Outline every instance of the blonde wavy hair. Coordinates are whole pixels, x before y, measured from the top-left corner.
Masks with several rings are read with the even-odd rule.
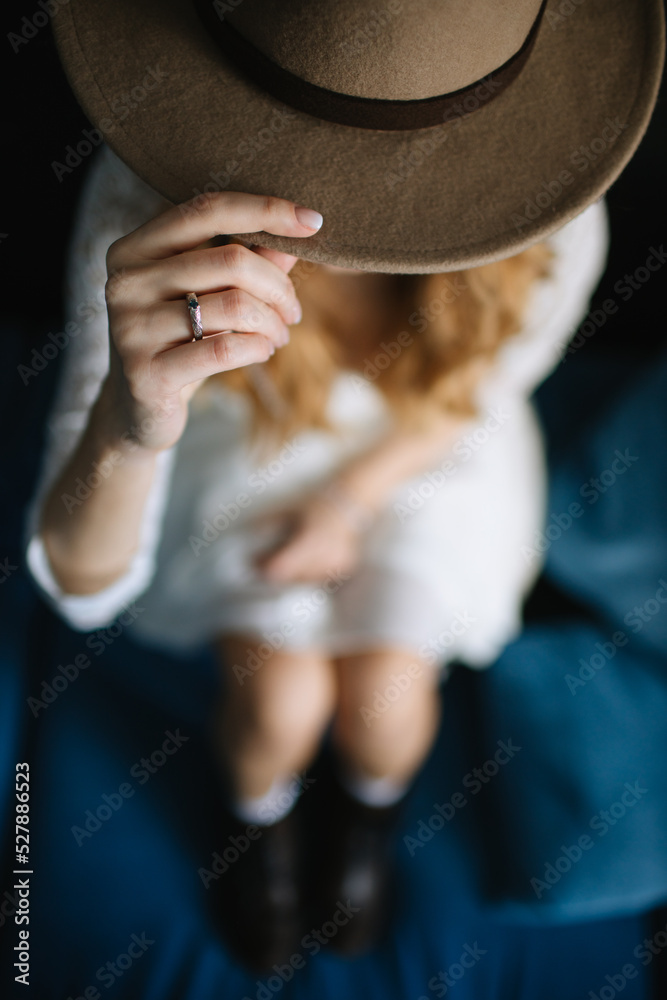
[[[407,426],[418,426],[435,410],[459,416],[475,416],[474,389],[482,374],[490,367],[500,346],[520,330],[532,284],[549,275],[552,252],[545,244],[538,244],[512,257],[475,268],[442,274],[388,276],[392,318],[376,350],[359,369],[360,377],[367,375],[384,395],[397,419]],[[290,273],[303,309],[302,323],[292,327],[290,343],[276,352],[266,363],[214,375],[210,379],[247,395],[252,403],[252,440],[281,443],[306,428],[332,429],[326,413],[332,383],[343,367],[340,334],[340,322],[331,306],[325,307],[332,297],[322,294],[332,275],[319,265],[299,260]]]

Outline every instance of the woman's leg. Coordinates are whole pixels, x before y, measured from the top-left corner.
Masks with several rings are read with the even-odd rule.
[[[385,647],[335,659],[339,685],[339,697],[334,727],[334,742],[344,763],[353,772],[371,779],[387,778],[399,785],[408,784],[428,754],[436,734],[440,716],[440,701],[437,695],[438,673],[436,666],[428,665],[413,652],[404,649]]]
[[[381,937],[390,915],[395,853],[395,833],[409,785],[432,746],[439,720],[440,702],[437,691],[437,671],[407,650],[395,648],[377,648],[335,659],[339,695],[333,734],[336,757],[328,830],[323,847],[323,883],[320,892],[324,914],[333,912],[337,900],[346,899],[354,909],[354,917],[337,933],[333,947],[344,954],[357,954],[366,950]]]
[[[243,962],[264,974],[277,962],[284,962],[297,949],[301,931],[302,890],[300,873],[299,814],[293,809],[302,787],[294,774],[310,764],[334,707],[335,675],[330,661],[317,650],[299,653],[271,649],[270,645],[239,635],[221,637],[218,644],[224,679],[224,692],[218,722],[219,749],[227,779],[228,796],[220,842],[249,845],[228,868],[220,882],[220,915],[226,938]]]
[[[220,658],[225,677],[225,688],[220,731],[221,747],[234,796],[239,800],[255,799],[267,793],[272,783],[306,767],[315,755],[321,738],[334,710],[336,677],[330,660],[322,652],[315,649],[301,652],[275,650],[265,659],[267,644],[239,635],[226,635],[219,639]],[[246,667],[248,663],[260,665],[251,670]]]

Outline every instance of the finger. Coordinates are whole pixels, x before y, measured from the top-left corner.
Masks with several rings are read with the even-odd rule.
[[[289,273],[299,258],[296,256],[261,246],[253,246],[252,251],[258,255],[263,257],[272,262],[287,274]]]
[[[156,355],[152,360],[151,369],[153,378],[165,394],[176,393],[189,384],[217,373],[265,361],[276,351],[270,340],[262,334],[227,332],[183,345]]]
[[[299,257],[279,251],[257,245],[247,241],[238,236],[232,236],[227,239],[229,243],[239,243],[258,255],[263,257],[273,262],[286,274],[290,272]]]
[[[298,539],[294,539],[273,553],[261,564],[261,568],[267,579],[285,582],[311,578],[312,572],[311,561],[299,543]]]
[[[286,515],[284,530],[281,537],[273,543],[270,547],[255,554],[253,558],[253,562],[256,567],[263,570],[266,565],[274,560],[278,555],[286,550],[291,544],[294,536],[295,526],[293,523],[291,530],[288,529],[289,515]]]
[[[281,198],[235,192],[223,191],[203,194],[170,209],[146,223],[122,239],[123,251],[142,259],[159,259],[194,248],[220,234],[267,232],[272,234],[293,237],[308,237],[320,228],[323,220],[318,213]]]
[[[254,296],[239,288],[231,288],[226,290],[199,297],[201,320],[204,337],[228,331],[263,334],[277,347],[283,346],[289,341],[289,329],[276,310]],[[192,337],[192,328],[185,298],[176,301],[158,302],[152,310],[147,310],[141,315],[142,322],[140,334],[133,328],[133,346],[143,345],[154,350],[166,350],[188,342]]]
[[[299,321],[301,310],[291,279],[269,259],[237,244],[191,251],[166,260],[139,268],[136,279],[125,293],[132,302],[139,305],[159,301],[181,299],[191,290],[196,291],[202,303],[202,293],[210,293],[232,287],[241,289],[275,308],[287,325]],[[217,329],[225,328],[219,324]]]

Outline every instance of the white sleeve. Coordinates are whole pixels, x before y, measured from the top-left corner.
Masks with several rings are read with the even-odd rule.
[[[76,215],[68,255],[65,297],[66,324],[56,346],[64,352],[55,399],[48,421],[45,452],[37,486],[27,514],[26,533],[26,558],[29,570],[55,610],[73,627],[84,631],[110,624],[123,608],[145,590],[152,579],[173,466],[175,448],[159,453],[155,475],[142,517],[139,546],[126,573],[105,590],[89,595],[65,594],[55,580],[39,530],[42,509],[50,489],[76,447],[87,423],[88,415],[109,368],[108,320],[105,301],[106,253],[110,244],[168,207],[160,195],[144,183],[104,145],[91,165]],[[80,484],[81,497],[90,484]]]
[[[486,408],[513,397],[530,395],[557,365],[563,356],[567,345],[587,313],[590,300],[605,270],[609,241],[607,210],[603,200],[599,200],[546,240],[554,252],[551,277],[537,281],[532,289],[521,331],[502,345],[492,371],[480,384],[478,398],[482,407]]]

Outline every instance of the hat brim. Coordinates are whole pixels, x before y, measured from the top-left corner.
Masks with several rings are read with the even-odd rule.
[[[657,96],[664,59],[664,14],[661,0],[587,0],[576,5],[549,0],[532,54],[517,79],[501,94],[464,117],[454,116],[444,125],[408,132],[371,131],[326,122],[280,104],[243,76],[225,58],[187,0],[71,0],[53,15],[54,34],[65,71],[81,106],[112,149],[148,184],[175,204],[204,191],[225,189],[281,196],[322,212],[323,228],[308,240],[242,233],[256,243],[318,262],[376,271],[418,273],[458,270],[512,255],[554,232],[604,193],[628,163],[646,130]]]

